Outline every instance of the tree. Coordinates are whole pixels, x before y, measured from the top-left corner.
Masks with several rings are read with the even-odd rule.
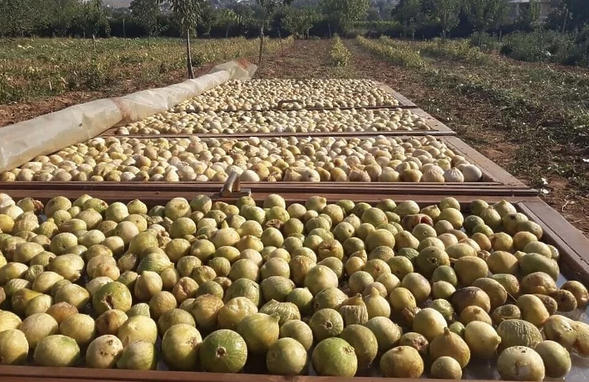
[[[548,16],[547,23],[552,29],[559,30],[563,32],[570,31],[581,30],[587,24],[589,24],[589,9],[586,0],[551,0],[550,5],[552,10]]]
[[[263,54],[264,40],[264,29],[268,26],[270,21],[277,11],[283,6],[290,5],[293,0],[256,0],[256,2],[260,8],[260,32],[259,36],[260,40],[259,54],[259,58],[258,65],[261,66]]]
[[[174,14],[179,22],[182,33],[185,37],[187,57],[187,68],[189,79],[194,79],[194,72],[192,64],[191,49],[190,37],[192,32],[195,31],[197,23],[200,17],[203,0],[171,0],[171,6]]]
[[[498,28],[504,22],[506,11],[509,5],[507,0],[465,0],[463,6],[467,19],[476,32],[486,32],[490,29]]]
[[[313,27],[314,23],[320,19],[318,11],[312,8],[305,8],[301,9],[295,8],[291,8],[286,13],[284,20],[285,29],[295,36],[298,37],[309,38],[310,30]]]
[[[342,33],[345,34],[349,32],[353,26],[354,22],[362,20],[366,18],[367,12],[370,6],[370,0],[322,0],[323,13],[328,16],[329,22],[335,24]]]
[[[371,21],[377,21],[381,20],[379,9],[373,6],[372,6],[367,10],[366,19],[366,20]]]
[[[158,20],[158,16],[160,12],[159,4],[160,0],[133,0],[130,5],[130,8],[133,16],[145,30],[149,37],[154,37],[159,33]]]
[[[421,0],[401,0],[397,6],[397,7],[393,9],[393,18],[403,25],[404,33],[410,33],[413,39],[420,23],[423,18]]]
[[[383,0],[376,0],[374,3],[375,7],[379,10],[380,19],[385,20],[389,20],[392,18],[393,10],[396,6],[396,5],[398,5],[391,1]]]
[[[423,9],[426,16],[431,22],[438,25],[442,31],[442,37],[445,38],[449,35],[450,31],[458,25],[460,20],[459,18],[460,8],[460,0],[423,0]]]
[[[226,38],[228,38],[230,29],[233,25],[241,23],[241,16],[237,14],[234,10],[227,8],[220,10],[218,17],[218,20],[220,24],[225,26],[226,30]]]
[[[84,4],[84,10],[83,14],[84,22],[84,30],[85,34],[94,37],[101,34],[108,36],[110,32],[110,26],[108,22],[107,16],[104,10],[102,0],[90,0]]]
[[[49,29],[58,36],[65,36],[73,30],[84,30],[84,5],[77,0],[55,0],[50,8],[47,12],[49,19]]]
[[[198,21],[200,25],[203,30],[203,35],[210,37],[210,33],[212,29],[212,27],[218,23],[219,16],[219,12],[212,6],[210,2],[203,2],[201,8]]]
[[[23,36],[31,34],[35,27],[35,20],[33,16],[37,15],[35,4],[33,0],[4,0],[0,2],[0,34],[3,34],[15,36]]]
[[[528,31],[534,30],[538,26],[540,13],[541,9],[541,3],[536,0],[530,0],[528,4],[520,7],[520,13],[518,18],[517,23],[521,29]]]
[[[583,51],[584,53],[585,63],[588,67],[589,65],[589,24],[586,24],[577,36],[575,40],[575,44],[579,46]]]

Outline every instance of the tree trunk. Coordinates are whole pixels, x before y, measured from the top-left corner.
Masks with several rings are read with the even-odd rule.
[[[332,38],[331,23],[328,23],[328,30],[330,40]]]
[[[226,39],[229,38],[230,25],[228,22],[226,29]]]
[[[259,55],[258,66],[261,67],[263,55],[264,41],[264,28],[263,25],[260,29],[260,38]]]
[[[190,35],[190,31],[186,31],[186,42],[187,62],[187,67],[188,75],[189,79],[194,79],[194,73],[192,63],[191,50]]]
[[[280,28],[277,28],[278,38],[279,36],[279,42],[281,49],[281,57],[284,57],[284,48],[282,39],[281,35]]]
[[[126,24],[125,19],[124,17],[122,21],[123,33],[123,38],[126,38]]]

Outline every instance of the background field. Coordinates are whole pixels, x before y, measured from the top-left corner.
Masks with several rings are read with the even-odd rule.
[[[589,69],[545,63],[531,63],[516,61],[494,53],[486,53],[462,41],[403,42],[384,38],[379,40],[343,40],[350,54],[347,65],[337,65],[331,56],[334,40],[300,40],[281,43],[274,39],[268,46],[266,58],[257,76],[261,78],[290,77],[300,78],[317,77],[370,78],[387,83],[459,133],[467,142],[529,184],[542,190],[547,201],[583,230],[589,233],[589,223],[585,219],[589,206],[589,79]],[[0,65],[8,75],[10,98],[6,95],[7,84],[1,85],[0,126],[29,118],[87,100],[127,93],[134,90],[178,82],[184,78],[183,46],[180,40],[159,39],[150,41],[113,39],[97,41],[95,51],[91,40],[26,40],[1,41]],[[247,57],[254,61],[257,45],[257,40],[198,40],[194,47],[194,55],[202,71],[212,64],[236,57]]]

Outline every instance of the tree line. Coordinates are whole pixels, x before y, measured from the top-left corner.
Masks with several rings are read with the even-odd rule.
[[[0,0],[0,36],[18,37],[31,36],[64,36],[73,35],[84,36],[101,35],[106,36],[110,34],[109,16],[105,9],[101,0],[88,0],[84,2],[77,0]]]
[[[517,15],[508,0],[401,0],[396,4],[389,0],[188,0],[133,0],[129,9],[110,10],[104,7],[102,0],[0,0],[0,35],[13,37],[22,36],[113,36],[124,37],[157,36],[184,37],[187,17],[193,36],[217,37],[244,36],[252,37],[267,34],[274,36],[294,35],[300,38],[308,38],[313,35],[324,37],[334,34],[349,35],[372,33],[392,36],[428,38],[438,36],[464,37],[476,32],[500,35],[505,32],[530,31],[539,28],[540,0],[520,4]],[[562,32],[579,33],[589,22],[589,8],[584,0],[542,0],[550,5],[551,10],[543,27]]]

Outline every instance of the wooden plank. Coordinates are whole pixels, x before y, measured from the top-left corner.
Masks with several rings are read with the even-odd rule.
[[[457,150],[455,153],[464,157],[469,161],[477,166],[485,173],[490,175],[492,179],[486,179],[508,186],[519,188],[527,188],[529,187],[491,160],[486,157],[457,137],[447,137],[442,140],[449,146]]]
[[[28,367],[6,367],[13,369],[12,374],[0,375],[1,381],[22,382],[58,382],[62,381],[73,382],[109,381],[116,382],[128,381],[173,382],[300,382],[389,382],[402,381],[398,379],[378,377],[355,377],[349,378],[309,376],[272,376],[260,374],[224,374],[193,372],[147,371],[115,370],[101,370],[77,368],[66,369],[60,368]],[[403,381],[433,382],[437,380],[425,379],[404,379]],[[14,370],[16,368],[23,370],[17,374]],[[477,382],[492,382],[490,381],[478,380]],[[5,368],[0,365],[0,371]],[[34,369],[42,369],[37,371]]]
[[[573,226],[561,215],[540,199],[521,202],[518,206],[524,214],[540,225],[544,231],[545,241],[559,249],[561,256],[560,263],[566,267],[569,272],[578,280],[587,285],[589,284],[589,256],[587,252],[589,248],[589,239],[580,231]]]
[[[266,382],[285,382],[291,379],[287,377],[268,375],[207,373],[201,372],[144,371],[134,370],[100,370],[84,368],[57,368],[17,366],[0,366],[0,380],[5,381],[9,378],[14,378],[20,382],[37,382],[46,381],[48,375],[54,382],[58,381],[79,382],[94,381],[98,380],[103,381],[157,381],[180,382],[186,381],[195,382],[243,382],[247,381]]]
[[[440,121],[421,109],[412,109],[412,112],[417,115],[425,119],[426,120],[426,124],[436,131],[444,131],[448,133],[453,132],[451,133],[456,133],[450,128]]]
[[[387,195],[394,196],[405,194],[419,195],[458,196],[478,195],[511,197],[515,196],[532,197],[538,195],[535,191],[524,188],[516,189],[502,187],[494,184],[480,185],[471,183],[459,185],[449,184],[438,184],[388,183],[384,184],[374,183],[344,183],[326,182],[313,184],[285,182],[278,182],[274,183],[242,183],[242,187],[251,189],[254,194],[265,193],[263,194],[274,193],[285,194],[300,192],[309,195],[337,194],[342,195],[356,194],[360,195],[371,194],[382,198]],[[33,182],[22,185],[18,182],[4,184],[0,186],[0,191],[10,194],[18,194],[22,195],[28,192],[42,191],[49,195],[57,195],[61,192],[75,192],[92,194],[101,193],[111,193],[118,195],[130,192],[159,193],[171,193],[175,192],[187,195],[195,195],[201,193],[217,193],[223,187],[222,183],[203,182],[199,183],[121,182]]]
[[[398,101],[400,105],[409,108],[413,107],[417,107],[418,106],[400,93],[396,91],[392,88],[386,84],[382,82],[374,81],[380,86],[378,87],[387,93],[393,95],[394,98]]]
[[[305,110],[306,111],[328,111],[341,110],[364,109],[374,110],[399,108],[400,109],[413,109],[418,107],[414,104],[408,105],[399,104],[401,105],[386,105],[364,106],[350,106],[328,107],[301,107],[297,108],[277,107],[273,107],[261,109],[221,109],[202,111],[203,112],[195,111],[186,111],[186,113],[191,114],[206,113],[210,112],[219,113],[228,113],[248,111],[264,112],[271,111],[281,111],[288,112]]]
[[[367,183],[353,182],[299,182],[282,181],[278,182],[241,182],[245,187],[260,190],[271,190],[286,191],[299,188],[306,190],[327,191],[332,191],[336,190],[342,193],[364,191],[368,186],[371,191],[384,192],[399,190],[426,190],[442,188],[447,192],[463,190],[471,190],[488,189],[492,190],[503,189],[499,183],[495,182],[455,183],[441,183],[421,182],[417,183],[399,182],[371,182]],[[0,184],[0,190],[23,189],[89,190],[114,190],[118,189],[122,191],[133,190],[190,190],[219,190],[225,183],[217,182],[112,182],[107,181],[97,182],[88,181],[84,182],[57,182],[31,182],[9,182]]]
[[[275,190],[257,191],[251,195],[257,200],[262,200],[271,194],[278,193],[284,197],[287,202],[304,202],[312,196],[321,195],[331,202],[335,202],[341,199],[347,199],[376,203],[384,199],[389,198],[399,202],[401,201],[414,200],[424,204],[437,204],[445,196],[452,195],[460,202],[469,203],[475,199],[483,199],[493,203],[503,200],[514,202],[533,200],[536,196],[520,195],[507,195],[499,193],[479,194],[455,193],[441,192],[435,193],[427,192],[418,192],[418,190],[393,193],[389,191],[377,193],[370,189],[360,192],[350,192],[346,193],[335,191],[325,192],[295,191],[291,190],[279,191]],[[63,196],[71,199],[75,199],[86,193],[111,203],[116,201],[127,202],[138,198],[150,206],[167,202],[175,197],[182,197],[190,199],[199,194],[214,196],[220,191],[197,189],[191,191],[185,190],[167,191],[145,190],[124,191],[120,190],[47,190],[37,189],[23,190],[14,189],[6,192],[17,200],[27,197],[31,197],[45,202],[56,196]],[[235,200],[230,198],[222,199],[217,197],[217,200],[230,201]]]
[[[413,106],[391,106],[359,107],[323,108],[287,109],[269,109],[260,111],[284,111],[286,112],[303,110],[310,111],[323,111],[327,112],[337,110],[356,110],[361,111],[362,109],[369,110],[398,109],[410,109],[412,113],[425,119],[427,125],[432,130],[417,130],[407,131],[403,130],[388,132],[317,132],[298,133],[286,132],[258,133],[255,136],[268,136],[272,137],[279,136],[354,136],[360,134],[404,135],[457,135],[454,131],[444,124],[423,110]],[[249,137],[249,133],[240,133],[236,134],[192,134],[195,136],[208,137]],[[134,137],[142,136],[177,137],[182,134],[137,134],[133,135],[126,135]],[[103,132],[100,136],[107,136],[116,135],[117,126]],[[214,113],[232,113],[232,111],[219,110]]]
[[[66,376],[59,376],[45,377],[41,376],[37,377],[27,376],[8,376],[0,375],[0,380],[3,382],[65,382],[63,381],[72,382],[93,382],[97,381],[99,376],[95,375],[90,378],[69,378]],[[103,381],[116,382],[125,382],[128,380],[122,379],[117,379],[108,378],[104,379],[99,379]],[[0,372],[2,368],[0,365]]]
[[[217,134],[202,134],[198,133],[194,134],[141,134],[117,135],[115,130],[111,129],[98,136],[104,137],[115,136],[121,138],[187,138],[191,137],[212,138],[248,138],[252,136],[263,138],[282,137],[355,137],[368,134],[387,136],[420,136],[429,135],[438,137],[453,136],[457,134],[454,131],[448,130],[439,131],[435,130],[402,130],[383,132],[368,132],[364,131],[358,132],[309,132],[305,133],[295,132],[254,133],[256,134],[246,133],[239,133],[231,134],[227,133]]]

